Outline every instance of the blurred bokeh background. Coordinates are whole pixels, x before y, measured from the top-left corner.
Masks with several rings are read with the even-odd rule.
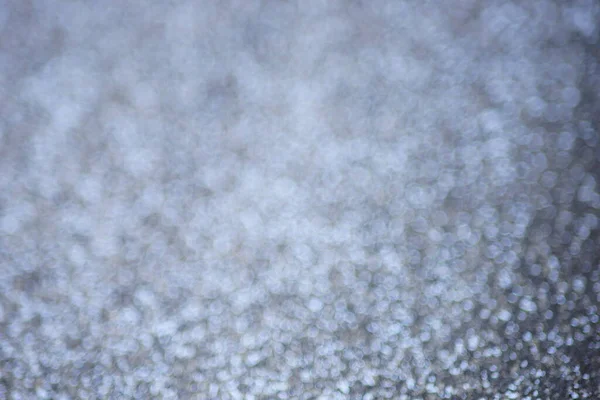
[[[600,398],[599,136],[600,112],[600,5],[594,0],[462,1],[156,1],[0,0],[0,399],[176,398],[183,399],[537,399]]]

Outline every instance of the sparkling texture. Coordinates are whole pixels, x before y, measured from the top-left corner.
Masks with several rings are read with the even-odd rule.
[[[0,7],[0,399],[600,399],[600,51],[600,5],[593,0],[551,1],[264,1],[178,2],[5,0]]]

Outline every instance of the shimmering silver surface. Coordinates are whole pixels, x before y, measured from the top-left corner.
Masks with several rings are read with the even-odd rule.
[[[600,399],[599,135],[600,113],[600,5],[594,1],[263,1],[102,1],[0,0],[0,399],[585,399]]]

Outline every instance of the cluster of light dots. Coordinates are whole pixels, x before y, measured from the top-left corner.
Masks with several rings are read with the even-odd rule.
[[[600,62],[593,50],[600,38],[600,7],[592,1],[578,0],[560,6],[546,1],[465,1],[448,5],[404,1],[344,2],[248,2],[231,0],[217,6],[190,2],[143,6],[126,1],[112,6],[41,1],[31,7],[13,0],[1,13],[0,118],[0,399],[163,399],[592,399],[600,397],[600,188],[599,123]]]

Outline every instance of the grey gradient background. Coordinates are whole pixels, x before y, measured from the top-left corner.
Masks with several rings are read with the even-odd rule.
[[[599,139],[600,107],[600,7],[596,1],[231,1],[114,1],[0,0],[0,399],[384,399],[600,399]]]

